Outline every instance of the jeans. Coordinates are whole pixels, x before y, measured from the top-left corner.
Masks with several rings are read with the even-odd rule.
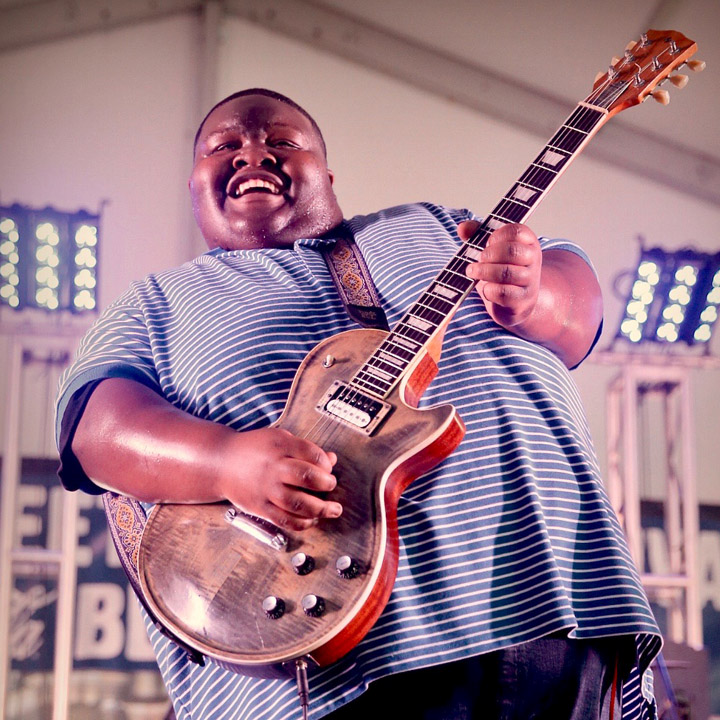
[[[612,691],[613,678],[617,670],[622,646],[619,638],[580,641],[558,636],[550,636],[498,651],[459,661],[394,675],[373,682],[363,695],[327,716],[327,720],[608,720],[620,720],[620,699],[618,689]]]

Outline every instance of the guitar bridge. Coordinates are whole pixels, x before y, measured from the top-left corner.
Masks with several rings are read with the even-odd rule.
[[[359,390],[346,383],[339,381],[335,381],[316,405],[316,410],[322,414],[329,416],[369,436],[392,409],[391,405]]]

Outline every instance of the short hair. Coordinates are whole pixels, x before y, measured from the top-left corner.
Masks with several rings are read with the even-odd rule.
[[[201,131],[208,117],[219,107],[230,101],[239,97],[250,95],[261,95],[282,102],[296,110],[306,117],[309,121],[313,129],[317,134],[320,140],[324,156],[327,157],[327,150],[323,135],[318,124],[314,119],[305,109],[290,98],[277,92],[263,88],[251,88],[236,92],[217,102],[206,114],[201,122],[195,135],[193,146],[193,153],[195,152]]]

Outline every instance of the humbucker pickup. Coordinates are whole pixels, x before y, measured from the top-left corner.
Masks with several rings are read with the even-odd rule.
[[[382,420],[392,409],[392,405],[376,398],[341,381],[335,381],[326,392],[316,406],[316,410],[323,414],[328,415],[367,435],[371,435],[374,430]]]

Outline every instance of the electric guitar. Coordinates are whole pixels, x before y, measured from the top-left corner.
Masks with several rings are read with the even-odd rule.
[[[362,639],[381,614],[392,591],[398,565],[397,503],[408,484],[446,458],[462,441],[465,426],[450,405],[418,410],[418,400],[436,373],[444,333],[454,313],[476,284],[464,274],[468,264],[477,261],[491,232],[505,223],[525,222],[560,175],[606,121],[619,112],[651,96],[665,104],[669,94],[658,86],[667,79],[682,88],[688,77],[672,74],[684,64],[697,71],[705,64],[687,60],[696,52],[696,44],[675,31],[649,31],[596,79],[591,93],[582,101],[476,231],[391,331],[360,329],[334,336],[315,347],[300,364],[278,426],[336,453],[338,485],[332,496],[345,507],[341,518],[322,521],[304,532],[287,532],[224,503],[200,505],[160,504],[152,509],[140,543],[138,562],[140,584],[148,607],[171,633],[200,653],[238,672],[260,675],[301,659],[323,666],[340,659]]]

